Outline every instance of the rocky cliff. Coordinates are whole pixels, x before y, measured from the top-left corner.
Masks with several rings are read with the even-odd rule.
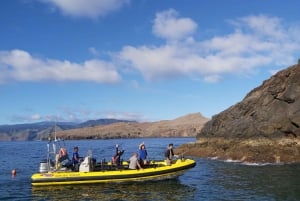
[[[184,152],[188,152],[193,155],[209,157],[218,157],[222,159],[230,159],[254,162],[300,162],[300,67],[299,63],[279,72],[266,81],[260,86],[249,92],[243,100],[222,112],[216,115],[209,121],[205,125],[201,131],[197,136],[197,143],[183,146],[177,151]]]

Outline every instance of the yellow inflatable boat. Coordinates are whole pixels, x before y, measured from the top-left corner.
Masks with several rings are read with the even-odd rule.
[[[169,166],[164,160],[156,160],[150,161],[139,170],[132,170],[128,168],[128,161],[123,161],[121,165],[117,166],[109,162],[101,161],[97,163],[91,156],[86,156],[80,164],[76,168],[72,167],[65,167],[50,159],[50,153],[55,154],[56,152],[56,146],[50,146],[54,147],[54,151],[49,151],[49,143],[48,146],[48,158],[40,163],[40,168],[38,173],[34,173],[31,178],[31,182],[33,186],[56,185],[83,184],[110,182],[125,182],[136,181],[155,180],[159,180],[177,177],[185,171],[195,166],[196,162],[191,159],[186,159],[182,157],[179,159],[173,160]]]
[[[158,180],[177,177],[184,172],[184,171],[193,167],[196,165],[196,161],[189,159],[178,159],[173,161],[171,165],[167,165],[165,161],[152,161],[141,170],[129,170],[126,164],[119,167],[115,167],[108,164],[103,165],[99,167],[95,166],[94,169],[89,170],[89,167],[84,171],[52,171],[41,173],[36,173],[32,175],[31,180],[32,185],[36,186],[49,185],[74,184],[87,184],[91,183],[114,182],[144,181],[147,180]],[[80,165],[85,165],[84,162]]]

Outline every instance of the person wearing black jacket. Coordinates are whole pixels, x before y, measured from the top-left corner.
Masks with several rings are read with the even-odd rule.
[[[174,144],[170,143],[167,150],[165,152],[166,161],[167,165],[171,165],[173,156],[174,156],[173,145]]]
[[[125,150],[119,150],[119,146],[120,145],[116,144],[116,153],[112,158],[113,165],[114,164],[118,166],[122,165],[121,164],[121,157],[123,154]]]

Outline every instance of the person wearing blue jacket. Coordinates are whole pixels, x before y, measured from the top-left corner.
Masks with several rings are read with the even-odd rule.
[[[141,166],[143,166],[147,164],[147,151],[144,143],[141,143],[139,146],[139,154],[138,152],[139,159],[138,159]]]
[[[72,158],[72,164],[75,165],[79,163],[79,158],[78,147],[76,147],[78,146],[74,147],[74,150]]]

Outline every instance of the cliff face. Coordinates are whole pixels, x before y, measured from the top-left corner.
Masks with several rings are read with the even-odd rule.
[[[278,73],[267,80],[259,87],[253,90],[240,102],[230,108],[215,116],[204,127],[197,137],[199,138],[206,137],[219,137],[243,139],[265,137],[271,139],[295,138],[300,137],[300,64],[291,67]]]
[[[215,156],[225,159],[233,159],[260,162],[300,162],[300,67],[300,63],[279,72],[266,81],[260,86],[251,91],[242,101],[222,112],[214,116],[211,120],[206,123],[201,131],[197,136],[197,143],[181,149],[188,150],[195,155],[206,156]]]

